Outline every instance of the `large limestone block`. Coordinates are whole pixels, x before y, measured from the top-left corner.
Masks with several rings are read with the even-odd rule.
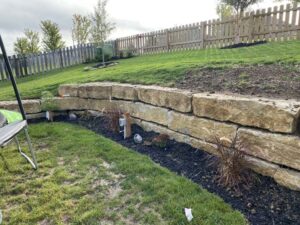
[[[181,143],[185,143],[192,146],[193,147],[198,149],[203,150],[211,154],[217,154],[217,146],[211,143],[197,139],[191,137],[183,134],[178,133],[167,128],[150,122],[135,120],[135,123],[142,127],[145,131],[153,131],[161,134],[165,134],[169,135],[170,139],[175,140]]]
[[[88,99],[87,102],[87,108],[91,110],[99,111],[104,112],[119,111],[124,113],[127,112],[133,117],[137,119],[141,119],[146,121],[150,121],[158,124],[167,125],[168,117],[168,110],[163,108],[157,107],[142,103],[136,103],[128,101],[116,100],[102,100]]]
[[[247,167],[255,171],[256,172],[265,176],[274,177],[275,174],[279,168],[279,166],[275,164],[250,156],[245,156],[244,160],[246,167]]]
[[[170,88],[166,88],[154,86],[139,86],[137,87],[138,93],[138,97],[140,101],[148,103],[153,105],[160,106],[173,109],[177,111],[184,112],[191,112],[192,109],[191,104],[192,95],[191,92]]]
[[[60,85],[58,89],[58,93],[60,97],[78,97],[78,93],[79,85],[77,84],[63,84],[65,85]]]
[[[87,104],[87,108],[90,110],[94,110],[96,111],[109,113],[108,112],[118,111],[119,109],[114,101],[108,100],[89,99],[86,99]]]
[[[112,97],[118,99],[126,100],[130,100],[134,101],[138,100],[138,95],[137,90],[135,85],[127,84],[113,84],[112,87]]]
[[[39,100],[24,100],[22,101],[25,112],[26,113],[32,114],[34,113],[38,113],[42,111],[41,106],[41,101]],[[15,111],[19,111],[19,107],[17,101],[3,101],[1,102],[0,103],[0,107],[1,109],[5,109]]]
[[[215,138],[225,137],[231,140],[233,140],[236,135],[237,127],[236,125],[233,125],[219,122],[208,119],[200,118],[194,116],[190,116],[172,111],[170,111],[169,114],[168,127],[173,130],[193,137],[213,143],[217,143],[216,142]]]
[[[85,99],[78,98],[76,97],[71,97],[63,98],[57,97],[59,98],[54,98],[51,102],[55,109],[55,111],[74,110],[83,110],[88,109],[88,101]]]
[[[132,113],[130,114],[134,117],[144,120],[167,126],[168,122],[168,110],[164,108],[154,106],[142,103],[133,103],[132,105],[128,106],[128,104],[125,106],[130,107],[128,111]]]
[[[274,177],[275,181],[281,185],[289,188],[296,191],[300,191],[300,170],[299,172],[286,169],[280,168],[276,173]]]
[[[300,137],[296,136],[288,135],[277,134],[250,129],[242,128],[238,130],[237,140],[245,145],[245,150],[248,154],[265,160],[297,169],[300,169]]]
[[[206,117],[221,121],[230,121],[242,125],[256,127],[269,130],[275,132],[291,133],[295,132],[300,111],[299,102],[294,101],[274,100],[262,99],[246,97],[233,96],[218,94],[208,94],[202,93],[193,95],[193,110],[194,114],[200,117]]]
[[[86,83],[88,84],[83,84],[79,86],[78,92],[78,96],[81,98],[103,99],[106,100],[111,99],[112,93],[112,83]]]
[[[135,108],[133,102],[117,100],[104,100],[90,99],[86,99],[88,107],[88,109],[105,113],[116,112],[124,113],[127,112],[131,114],[133,117],[134,108]]]

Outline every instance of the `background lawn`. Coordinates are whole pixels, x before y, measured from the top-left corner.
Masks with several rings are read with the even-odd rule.
[[[143,56],[119,61],[119,65],[105,69],[101,69],[93,71],[85,72],[83,70],[86,65],[82,65],[66,69],[19,79],[18,82],[23,98],[36,98],[40,97],[42,91],[48,90],[56,93],[58,85],[64,83],[80,83],[96,81],[113,81],[146,84],[156,84],[164,86],[172,86],[176,81],[181,79],[188,71],[198,68],[208,67],[218,67],[220,68],[251,64],[261,64],[282,63],[292,65],[298,63],[300,59],[300,41],[291,41],[285,42],[270,43],[263,45],[245,48],[220,50],[221,49],[211,49],[184,51]],[[14,99],[12,89],[9,82],[0,82],[0,100]]]
[[[150,159],[83,128],[68,124],[60,123],[42,123],[29,127],[36,150],[39,167],[37,171],[32,170],[29,165],[17,152],[13,145],[0,151],[0,207],[2,211],[4,224],[100,224],[126,224],[160,224],[235,225],[247,224],[243,216],[226,204],[218,197],[208,192],[192,182],[165,169],[154,163]],[[194,219],[191,223],[188,223],[183,213],[183,207],[192,207]]]

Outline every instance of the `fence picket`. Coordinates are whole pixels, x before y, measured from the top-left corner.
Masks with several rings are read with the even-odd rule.
[[[284,36],[284,40],[288,40],[289,39],[290,31],[289,33],[290,27],[290,17],[291,5],[289,4],[286,5],[285,19],[285,23],[284,30],[286,31]]]
[[[208,48],[228,46],[235,42],[237,27],[237,22],[234,16],[224,20],[212,20],[178,26],[170,28],[116,39],[112,41],[108,41],[107,44],[111,44],[113,48],[114,56],[119,56],[121,52],[125,53],[126,50],[132,49],[133,53],[138,55],[147,54],[152,54],[160,52],[168,52],[201,48]],[[260,40],[276,41],[296,39],[300,39],[300,8],[296,2],[295,4],[280,5],[280,7],[274,6],[275,7],[245,13],[240,20],[240,41],[245,42],[252,42]],[[86,62],[87,61],[96,57],[96,44],[81,44],[53,51],[29,55],[25,57],[19,56],[13,56],[9,58],[12,66],[13,72],[16,77],[37,74]],[[2,59],[0,59],[0,80],[7,80],[7,72]]]

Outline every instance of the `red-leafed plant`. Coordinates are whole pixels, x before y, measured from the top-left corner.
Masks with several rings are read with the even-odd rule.
[[[161,134],[153,138],[152,143],[152,144],[161,148],[165,148],[167,145],[170,138],[169,135],[165,134]]]
[[[211,165],[213,165],[217,168],[217,172],[216,181],[221,185],[230,189],[234,189],[235,191],[239,191],[239,187],[242,186],[247,189],[249,188],[254,175],[249,170],[246,166],[245,161],[245,157],[246,155],[245,150],[245,146],[241,143],[237,143],[237,138],[236,135],[232,141],[227,138],[222,137],[222,138],[215,137],[215,142],[217,146],[217,156],[211,158],[212,160]]]

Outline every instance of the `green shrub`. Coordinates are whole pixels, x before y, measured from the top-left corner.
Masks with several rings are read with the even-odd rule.
[[[134,55],[135,48],[134,45],[130,45],[126,51],[126,57],[128,58],[132,58]]]
[[[102,50],[103,50],[100,46],[99,48],[96,48],[96,54],[95,58],[97,62],[102,62],[103,58],[102,57]],[[105,62],[111,60],[112,56],[113,58],[113,53],[105,50],[104,48],[104,57]]]
[[[121,59],[125,58],[124,51],[120,51],[119,54],[119,58]]]
[[[126,58],[132,58],[134,55],[133,51],[128,50],[126,53]]]

